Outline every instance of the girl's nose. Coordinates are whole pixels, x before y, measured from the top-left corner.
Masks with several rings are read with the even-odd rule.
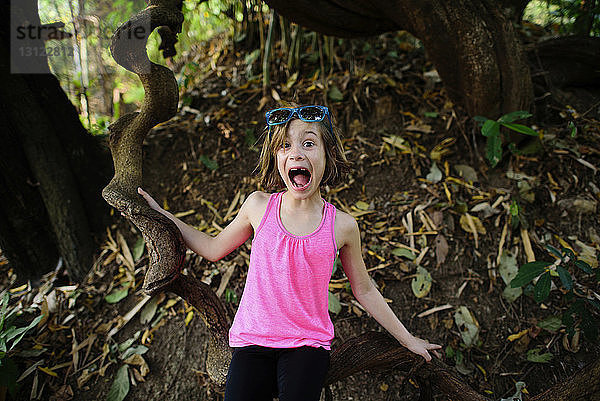
[[[304,158],[301,150],[300,147],[293,145],[290,150],[289,157],[292,160],[301,160]]]

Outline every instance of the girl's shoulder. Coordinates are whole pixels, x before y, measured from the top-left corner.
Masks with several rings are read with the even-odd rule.
[[[339,209],[337,209],[334,222],[335,230],[336,241],[339,248],[347,243],[358,231],[358,225],[356,219],[351,215]]]
[[[255,191],[248,195],[242,206],[242,208],[248,216],[254,227],[259,222],[266,211],[269,199],[271,194],[260,191]]]
[[[261,191],[255,191],[248,195],[244,203],[253,208],[259,208],[263,206],[266,207],[270,198],[272,194]]]

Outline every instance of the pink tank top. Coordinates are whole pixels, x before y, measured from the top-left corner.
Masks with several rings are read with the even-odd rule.
[[[333,205],[325,201],[321,223],[313,233],[305,236],[299,236],[289,233],[282,224],[279,212],[283,193],[275,193],[270,196],[265,213],[254,235],[251,248],[250,262],[244,290],[234,321],[229,331],[229,346],[234,347],[257,345],[275,348],[287,348],[305,346],[322,347],[330,351],[334,330],[328,311],[328,285],[337,252],[334,233],[334,225],[336,210]]]

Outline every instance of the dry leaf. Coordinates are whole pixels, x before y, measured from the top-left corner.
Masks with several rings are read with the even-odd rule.
[[[124,360],[125,364],[140,366],[140,373],[143,377],[147,375],[148,372],[149,374],[149,368],[144,358],[139,354],[134,354]]]
[[[479,234],[483,234],[484,235],[486,234],[486,230],[482,223],[480,219],[474,216],[470,216],[476,229]],[[470,226],[468,222],[468,219],[467,214],[465,214],[461,216],[460,220],[460,224],[464,231],[471,233],[473,233],[473,231]]]
[[[448,253],[448,243],[443,234],[438,234],[435,239],[435,245],[436,261],[437,267],[444,263]]]

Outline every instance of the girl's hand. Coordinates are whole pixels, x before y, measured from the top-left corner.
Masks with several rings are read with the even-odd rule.
[[[162,210],[162,209],[158,203],[147,193],[140,187],[138,187],[137,190],[140,195],[145,199],[149,206],[151,208],[159,212],[163,211]]]
[[[421,339],[413,336],[404,346],[414,353],[423,356],[426,361],[430,362],[432,358],[428,351],[431,351],[436,357],[440,358],[440,356],[436,350],[442,348],[441,345],[433,344],[430,343],[426,340]]]

